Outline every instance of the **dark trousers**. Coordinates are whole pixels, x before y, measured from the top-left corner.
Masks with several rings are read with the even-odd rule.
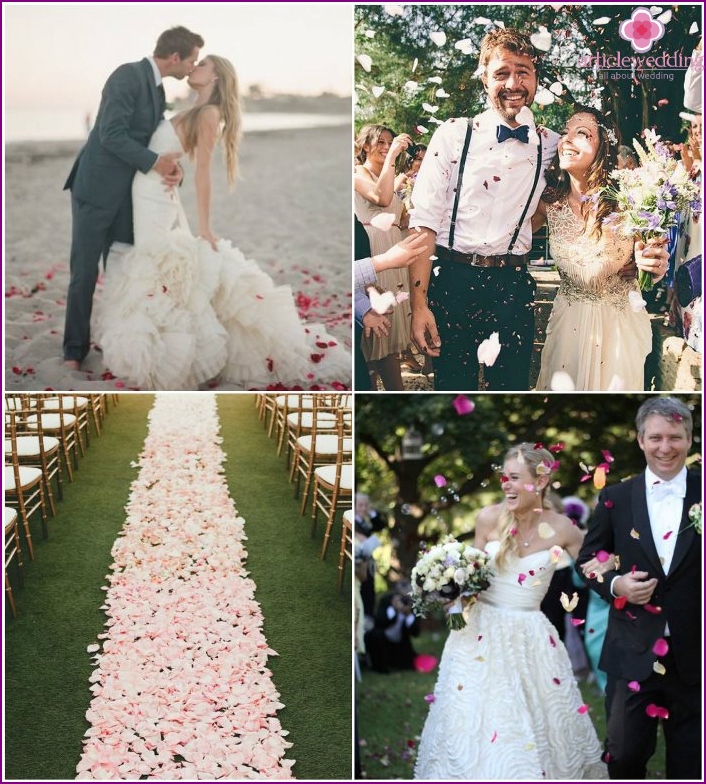
[[[645,779],[648,761],[655,752],[659,719],[647,716],[646,709],[650,703],[669,710],[669,717],[662,722],[666,746],[666,778],[670,780],[701,780],[701,751],[702,747],[701,714],[702,688],[694,684],[687,685],[680,681],[673,655],[670,650],[660,661],[667,671],[663,674],[654,673],[640,683],[640,691],[634,692],[628,688],[628,681],[609,676],[607,686],[608,724],[607,732],[608,770],[611,779]]]
[[[494,390],[524,391],[529,389],[529,372],[533,349],[535,321],[534,306],[536,286],[526,267],[486,268],[474,267],[460,263],[443,261],[438,276],[431,273],[428,300],[442,341],[440,357],[434,358],[435,390],[450,391],[478,390],[479,386],[478,346],[494,332],[498,332],[501,349],[493,367],[484,366],[485,389]]]
[[[64,359],[82,361],[90,349],[90,326],[94,293],[99,272],[100,256],[106,257],[113,240],[132,241],[132,213],[129,201],[118,208],[102,208],[77,199],[72,195],[72,240],[70,260],[70,280],[67,297],[63,350]]]
[[[358,391],[369,391],[373,389],[371,382],[369,369],[361,348],[361,343],[364,333],[364,329],[355,321],[354,343],[355,381],[354,389]]]

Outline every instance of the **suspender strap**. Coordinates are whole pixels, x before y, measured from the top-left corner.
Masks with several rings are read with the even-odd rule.
[[[469,117],[468,121],[463,149],[459,163],[459,169],[458,176],[449,232],[449,249],[453,248],[454,235],[457,216],[463,176],[466,160],[472,134],[472,123],[474,118]]]
[[[535,172],[534,181],[529,195],[523,211],[516,227],[508,248],[507,253],[510,254],[518,237],[537,186],[541,170],[542,156],[542,136],[538,129],[537,133],[538,137],[537,156],[537,160],[535,168]]]

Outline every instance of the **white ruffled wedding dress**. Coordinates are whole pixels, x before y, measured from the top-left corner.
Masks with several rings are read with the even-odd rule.
[[[244,390],[332,384],[350,386],[352,357],[321,325],[302,323],[296,310],[290,286],[276,286],[272,279],[227,240],[219,240],[217,251],[190,231],[177,189],[166,192],[159,175],[152,171],[146,175],[138,172],[133,181],[133,213],[135,245],[122,250],[111,249],[106,266],[104,293],[98,320],[98,338],[108,370],[144,389],[167,390],[193,390],[215,378]],[[150,149],[159,154],[181,150],[181,144],[171,122],[163,119],[150,141]]]
[[[459,631],[451,631],[443,651],[434,696],[422,734],[415,771],[415,779],[432,780],[503,781],[607,779],[607,767],[600,761],[602,750],[589,715],[583,712],[583,701],[574,678],[569,657],[554,628],[539,608],[556,566],[548,549],[521,558],[510,554],[501,572],[494,562],[500,543],[490,541],[486,546],[494,573],[490,586],[466,612],[467,627]]]

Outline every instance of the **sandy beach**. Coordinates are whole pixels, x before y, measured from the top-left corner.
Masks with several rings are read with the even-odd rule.
[[[276,283],[290,285],[301,317],[310,323],[321,323],[340,341],[351,346],[351,269],[350,127],[344,126],[245,134],[241,147],[239,183],[230,194],[218,160],[213,167],[212,225],[218,236],[229,239],[273,277]],[[5,150],[5,222],[4,251],[5,325],[5,390],[105,390],[132,389],[128,380],[111,377],[99,351],[91,350],[80,372],[69,372],[63,367],[61,348],[68,281],[71,228],[70,195],[61,190],[80,143],[64,142],[9,143]],[[186,212],[193,223],[195,200],[191,169],[187,166],[181,194]],[[94,301],[99,308],[102,289],[100,280]],[[211,388],[222,391],[236,388],[225,383]]]

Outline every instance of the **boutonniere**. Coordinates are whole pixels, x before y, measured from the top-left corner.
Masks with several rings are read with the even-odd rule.
[[[703,526],[702,521],[702,503],[700,502],[691,506],[688,512],[688,518],[690,523],[678,533],[680,533],[687,530],[692,527],[694,528],[697,534],[702,535]]]
[[[696,532],[700,535],[702,534],[702,529],[703,525],[702,520],[702,503],[700,502],[691,506],[688,513],[688,517],[690,521],[690,527],[693,526]]]

